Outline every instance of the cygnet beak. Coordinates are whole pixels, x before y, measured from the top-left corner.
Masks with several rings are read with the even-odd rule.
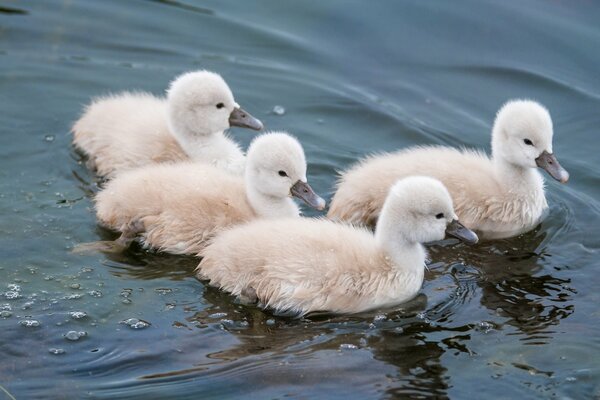
[[[326,205],[325,200],[316,194],[307,182],[303,182],[299,179],[291,188],[290,192],[292,196],[296,197],[302,200],[311,207],[316,209],[320,211],[324,209]]]
[[[548,152],[544,150],[539,157],[535,159],[537,166],[545,170],[555,179],[562,183],[566,183],[569,179],[569,174],[559,163],[554,154]]]
[[[475,244],[479,241],[477,234],[466,227],[456,219],[454,219],[446,226],[446,234],[454,237],[458,239],[467,244],[471,245]]]
[[[235,126],[240,127],[247,128],[259,131],[263,129],[263,125],[261,121],[257,119],[247,112],[239,107],[235,107],[231,113],[229,118],[229,122],[230,126]]]

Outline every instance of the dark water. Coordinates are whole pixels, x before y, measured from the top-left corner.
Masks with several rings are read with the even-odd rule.
[[[0,13],[0,385],[18,399],[53,398],[375,398],[436,397],[469,398],[600,398],[600,261],[600,145],[600,4],[590,1],[406,1],[352,2],[343,0],[291,2],[269,1],[2,1]],[[132,88],[162,93],[172,76],[201,67],[221,72],[232,87],[238,101],[273,129],[285,128],[299,136],[306,150],[313,187],[330,197],[335,172],[367,153],[425,143],[475,146],[487,149],[494,112],[510,97],[536,98],[550,109],[555,123],[555,152],[573,178],[566,187],[548,181],[549,215],[537,230],[521,237],[468,248],[450,243],[432,247],[433,264],[418,298],[403,307],[360,315],[292,320],[238,304],[232,298],[193,279],[194,259],[147,254],[135,249],[121,256],[70,254],[73,245],[107,237],[95,224],[90,197],[95,181],[71,150],[68,129],[90,96]],[[254,134],[236,129],[232,133],[245,147]],[[271,112],[276,105],[286,108],[283,116]],[[0,399],[11,398],[0,389]]]

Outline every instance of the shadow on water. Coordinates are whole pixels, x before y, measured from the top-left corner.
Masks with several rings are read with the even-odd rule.
[[[0,13],[3,14],[8,14],[25,15],[29,13],[28,11],[21,9],[8,7],[4,6],[0,6]]]

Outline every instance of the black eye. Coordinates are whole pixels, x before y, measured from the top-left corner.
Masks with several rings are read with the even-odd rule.
[[[442,213],[438,213],[435,217],[438,219],[440,219],[444,218],[444,214]]]
[[[221,108],[225,107],[224,103],[221,102],[217,104],[216,107],[217,109],[221,109]]]
[[[286,172],[282,170],[278,171],[278,174],[282,177],[284,177],[288,176]]]
[[[529,145],[533,146],[533,142],[529,139],[524,139],[524,143],[527,145]]]

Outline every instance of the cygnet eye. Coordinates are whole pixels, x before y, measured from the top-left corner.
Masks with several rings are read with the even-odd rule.
[[[288,176],[286,172],[282,170],[278,171],[279,176],[283,177],[287,177]]]
[[[524,139],[524,143],[527,145],[533,146],[533,142],[529,139]]]
[[[225,107],[224,103],[222,102],[221,102],[217,104],[216,107],[217,109],[221,109],[221,108]]]
[[[438,213],[435,217],[438,219],[440,219],[444,218],[444,214],[442,213]]]

